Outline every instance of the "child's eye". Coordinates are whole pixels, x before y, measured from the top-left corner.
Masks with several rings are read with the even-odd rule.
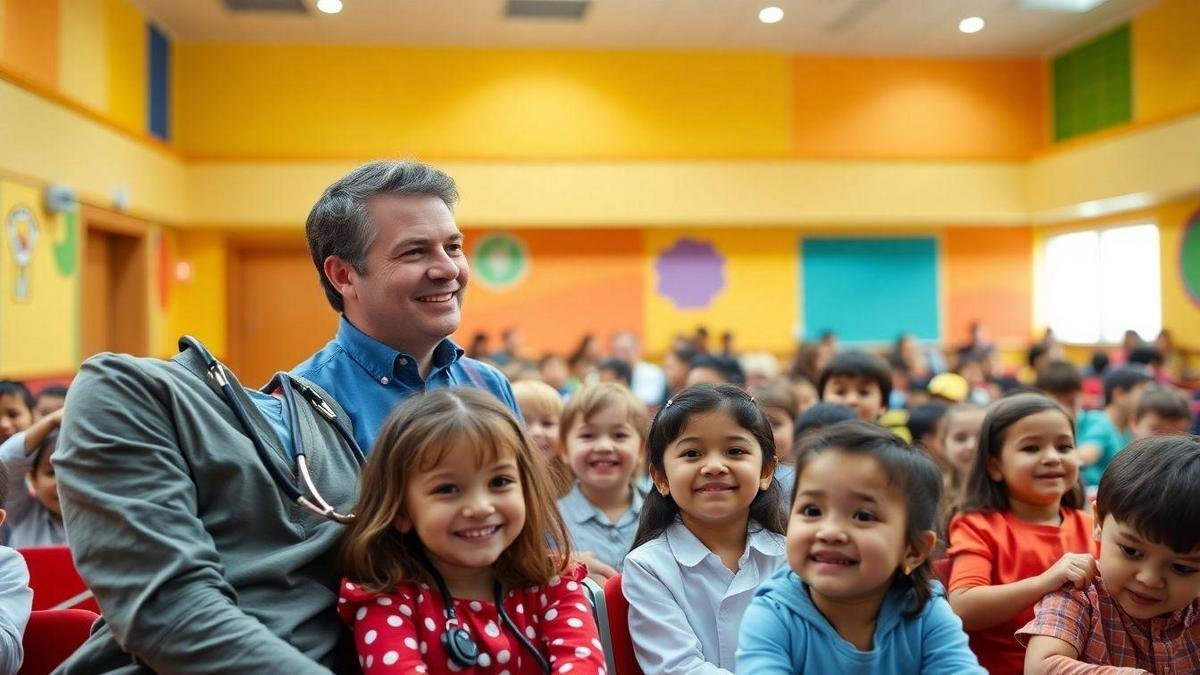
[[[514,479],[508,476],[497,476],[492,479],[489,484],[489,487],[494,488],[502,488],[507,487],[516,483]]]
[[[853,518],[856,520],[863,522],[873,522],[877,520],[875,514],[868,510],[864,509],[859,509],[854,513]]]
[[[1120,544],[1117,546],[1126,557],[1136,560],[1142,557],[1141,551],[1131,547]]]
[[[742,448],[738,447],[734,447],[729,449],[728,453],[732,455],[743,455],[748,454],[748,451]]]
[[[682,452],[680,456],[684,458],[691,459],[700,458],[701,454],[698,450],[694,449],[689,449]]]
[[[1065,443],[1058,446],[1058,451],[1064,454],[1068,453],[1074,450],[1075,446],[1069,443]]]
[[[1196,568],[1186,565],[1176,563],[1171,565],[1171,567],[1176,573],[1184,576],[1188,576],[1194,574],[1198,571]]]
[[[1027,445],[1022,447],[1020,451],[1026,453],[1036,453],[1040,450],[1038,446],[1034,445]]]
[[[461,252],[463,249],[463,245],[460,243],[454,243],[446,246],[444,250],[455,253]]]
[[[797,512],[806,517],[819,517],[821,514],[821,510],[816,505],[808,504],[799,508]]]
[[[441,495],[450,494],[455,494],[458,490],[458,486],[451,484],[442,484],[433,488],[432,493]]]

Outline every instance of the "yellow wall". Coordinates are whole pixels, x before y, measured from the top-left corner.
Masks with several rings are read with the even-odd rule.
[[[191,275],[186,281],[174,280],[174,270],[167,271],[172,280],[163,333],[156,342],[158,352],[163,355],[171,354],[177,351],[176,342],[180,335],[189,334],[199,338],[216,356],[228,355],[227,333],[227,244],[225,234],[201,231],[176,231],[169,234],[173,262],[184,261],[191,267]]]
[[[1200,28],[1200,3],[1195,0],[1165,0],[1142,13],[1132,23],[1132,62],[1134,85],[1134,110],[1137,121],[1151,121],[1180,113],[1200,111],[1200,51],[1197,47],[1197,32]]]
[[[144,19],[127,0],[108,0],[107,6],[108,64],[108,115],[117,125],[134,132],[143,133],[147,126],[147,102],[148,54],[147,31]]]
[[[74,187],[83,201],[103,207],[111,206],[112,190],[120,185],[128,189],[130,213],[151,219],[175,223],[188,221],[185,209],[186,177],[183,162],[169,151],[119,132],[80,113],[62,106],[0,78],[0,167],[0,171],[29,178],[36,182],[58,182]]]
[[[681,309],[655,291],[659,280],[654,268],[655,260],[665,249],[695,233],[685,229],[646,232],[645,275],[646,280],[644,342],[657,350],[669,345],[672,337],[680,331],[689,331],[697,325],[704,324],[715,337],[725,330],[735,331],[740,349],[785,351],[795,341],[798,301],[798,233],[793,230],[706,230],[699,238],[710,243],[724,259],[724,287],[704,309]]]
[[[55,247],[67,243],[68,231],[64,216],[44,212],[40,187],[11,180],[0,180],[0,222],[5,225],[0,242],[0,373],[9,378],[59,373],[73,369],[78,364],[81,327],[79,319],[79,240],[69,247],[65,271],[56,259]],[[17,295],[19,268],[15,254],[18,249],[8,234],[7,224],[19,208],[27,209],[36,224],[34,228],[20,228],[23,233],[36,232],[36,236],[25,239],[33,242],[29,263],[23,268],[27,292],[22,298]]]
[[[59,64],[61,68],[59,82],[62,93],[91,109],[101,111],[108,110],[108,97],[109,31],[96,28],[107,26],[108,0],[61,0],[62,4]]]
[[[1095,217],[1178,199],[1200,190],[1200,120],[1199,113],[1159,124],[1137,128],[1123,134],[1104,137],[1091,142],[1049,152],[1028,164],[1025,178],[1029,212],[1035,220],[1046,222]]]
[[[182,44],[177,47],[178,98],[177,143],[187,154],[205,157],[362,158],[383,155],[489,158],[544,158],[785,156],[790,148],[788,58],[778,54],[690,52],[624,52],[438,49]]]
[[[444,162],[436,164],[454,176],[464,197],[457,211],[461,222],[472,227],[689,226],[815,225],[900,226],[943,224],[1017,224],[1027,222],[1023,164],[1012,162],[837,162],[830,161],[626,162]],[[215,227],[264,226],[298,227],[323,189],[356,165],[348,162],[216,162],[188,162],[189,213],[192,223]]]

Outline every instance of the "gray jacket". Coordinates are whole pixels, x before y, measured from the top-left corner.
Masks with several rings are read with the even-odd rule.
[[[187,350],[168,361],[102,353],[84,363],[70,390],[60,443],[54,461],[69,540],[76,564],[98,600],[103,615],[86,644],[57,673],[282,673],[300,675],[337,670],[342,627],[334,609],[338,582],[335,559],[342,526],[320,518],[293,504],[275,485],[218,389],[206,377],[197,351]],[[298,406],[312,478],[326,499],[341,511],[349,511],[357,493],[358,463],[330,426],[303,400]],[[268,420],[240,387],[235,388],[257,431],[286,476],[296,477],[295,465]],[[343,411],[329,396],[325,397],[345,421]]]

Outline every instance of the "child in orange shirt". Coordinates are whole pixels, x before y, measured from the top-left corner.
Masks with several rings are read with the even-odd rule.
[[[949,601],[960,616],[980,663],[994,674],[1022,673],[1025,649],[1014,639],[1014,633],[1033,617],[1032,607],[1044,595],[1069,582],[1081,588],[1096,574],[1091,517],[1079,509],[1085,504],[1079,477],[1080,464],[1071,417],[1061,406],[1041,394],[1020,394],[993,403],[983,421],[976,460],[966,483],[962,512],[950,523],[948,556],[952,561]]]

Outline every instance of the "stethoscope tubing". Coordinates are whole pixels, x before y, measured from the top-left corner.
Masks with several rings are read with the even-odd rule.
[[[282,474],[271,453],[255,428],[238,396],[228,369],[210,353],[200,341],[190,336],[182,336],[179,342],[181,349],[193,348],[201,356],[208,374],[216,384],[226,403],[237,419],[244,433],[250,440],[260,461],[278,488],[292,502],[321,517],[343,524],[351,522],[355,514],[341,514],[322,497],[311,477],[305,452],[304,438],[294,391],[299,387],[303,396],[316,412],[330,424],[349,447],[355,460],[360,467],[365,463],[365,457],[354,438],[340,423],[335,412],[317,392],[282,372],[277,373],[267,385],[267,390],[281,389],[289,427],[293,430],[291,455],[307,494]]]

